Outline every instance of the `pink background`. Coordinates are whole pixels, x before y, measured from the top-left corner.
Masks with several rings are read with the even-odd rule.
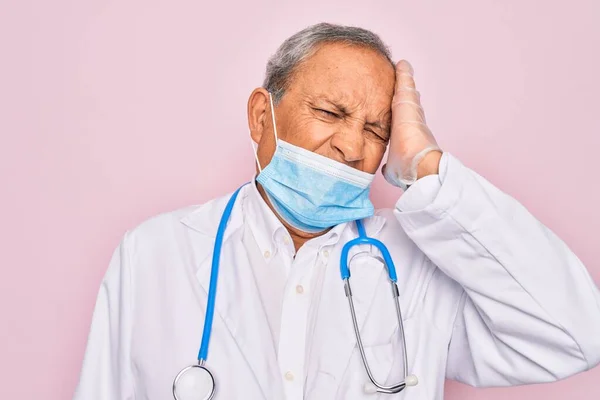
[[[442,147],[526,205],[539,219],[559,234],[585,263],[596,281],[600,283],[599,238],[600,218],[598,176],[600,65],[600,3],[594,0],[548,1],[455,0],[451,1],[305,1],[292,3],[256,1],[232,3],[220,0],[203,6],[197,1],[27,1],[3,1],[0,13],[0,172],[1,194],[0,237],[2,278],[0,282],[0,398],[60,400],[70,398],[77,381],[95,297],[110,256],[125,230],[154,214],[207,200],[231,190],[252,176],[253,161],[246,123],[246,100],[252,89],[261,84],[267,58],[285,38],[309,24],[324,21],[358,25],[375,30],[391,47],[395,59],[406,58],[412,62],[430,126]],[[446,399],[600,399],[600,368],[555,384],[515,388],[479,390],[448,381]],[[378,177],[373,196],[377,206],[391,206],[400,193]],[[24,372],[34,364],[37,368],[33,377]]]

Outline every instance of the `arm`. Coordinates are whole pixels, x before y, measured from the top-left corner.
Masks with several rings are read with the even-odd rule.
[[[94,311],[79,383],[74,396],[74,400],[134,400],[134,395],[132,380],[130,355],[131,341],[131,283],[128,256],[126,249],[127,236],[114,253],[107,271],[100,288]]]
[[[422,251],[445,273],[463,287],[464,294],[458,307],[448,354],[447,377],[475,386],[498,386],[553,381],[593,367],[600,362],[600,294],[583,265],[559,238],[537,220],[518,202],[463,165],[448,153],[443,153],[438,175],[430,175],[418,180],[397,203],[396,217],[406,232]]]

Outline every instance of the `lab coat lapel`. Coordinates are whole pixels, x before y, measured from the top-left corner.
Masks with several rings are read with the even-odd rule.
[[[272,376],[279,376],[276,356],[272,343],[272,337],[247,255],[242,242],[244,229],[243,208],[244,193],[242,191],[237,201],[225,233],[222,247],[215,309],[216,318],[220,317],[239,348],[261,388],[264,398],[282,398],[281,381],[273,382]],[[219,218],[214,218],[215,213],[220,216],[227,199],[204,211],[202,215],[196,215],[184,222],[190,227],[203,233],[216,232]],[[212,244],[209,249],[202,249],[208,254],[199,261],[196,276],[203,290],[208,294],[212,260]]]

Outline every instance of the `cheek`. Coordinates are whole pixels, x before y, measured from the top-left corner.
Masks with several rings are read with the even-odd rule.
[[[275,139],[273,129],[269,132],[265,132],[262,137],[258,145],[257,152],[257,156],[260,163],[261,168],[265,168],[270,162],[275,151]]]
[[[318,149],[330,139],[336,131],[334,124],[327,124],[312,118],[300,118],[291,122],[286,131],[285,138],[282,134],[282,139],[292,144],[314,152],[318,152]]]
[[[362,170],[369,173],[375,173],[380,165],[386,150],[387,146],[381,143],[373,143],[367,144],[367,148],[365,152],[365,157]]]

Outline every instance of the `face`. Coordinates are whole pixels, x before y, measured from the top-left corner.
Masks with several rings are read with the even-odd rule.
[[[390,138],[391,105],[395,81],[394,69],[387,59],[373,50],[362,47],[334,43],[323,45],[298,67],[284,96],[274,110],[279,138],[285,141],[368,173],[375,173],[380,164]],[[275,150],[275,141],[268,92],[261,87],[253,91],[248,103],[249,124],[253,140],[258,143],[258,159],[263,168],[269,163]]]

